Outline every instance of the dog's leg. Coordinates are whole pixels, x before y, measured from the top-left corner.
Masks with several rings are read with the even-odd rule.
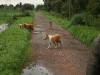
[[[49,28],[52,29],[52,26]]]
[[[60,44],[62,47],[61,41],[62,40],[58,40],[57,43],[61,43]]]
[[[53,42],[55,46],[56,49],[57,47],[57,43],[55,42]]]
[[[57,43],[60,43],[61,47],[62,48],[63,48],[62,45],[61,40]]]
[[[52,29],[52,25],[51,24],[50,29]]]
[[[48,48],[49,49],[51,45],[51,44],[50,42]]]
[[[54,47],[57,48],[57,46]]]

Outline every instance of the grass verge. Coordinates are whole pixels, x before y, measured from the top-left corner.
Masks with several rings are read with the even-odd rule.
[[[12,19],[13,21],[13,16],[19,14],[19,11],[15,10],[6,10],[0,9],[0,24],[5,23],[7,23],[11,21]]]
[[[31,48],[30,44],[28,40],[30,39],[30,32],[27,30],[23,28],[19,28],[19,24],[24,22],[28,23],[32,23],[33,22],[33,18],[32,16],[30,17],[20,17],[8,28],[0,34],[0,75],[21,75],[21,70],[26,60],[30,59],[29,58],[28,55],[29,57],[29,53],[31,49]]]
[[[50,13],[42,11],[42,12],[39,13],[43,15],[46,17],[55,22],[68,31],[77,39],[81,42],[88,46],[89,48],[96,37],[97,37],[100,32],[100,30],[95,27],[86,26],[80,25],[70,26],[70,20],[66,18],[59,18],[59,15],[58,17],[50,14]]]

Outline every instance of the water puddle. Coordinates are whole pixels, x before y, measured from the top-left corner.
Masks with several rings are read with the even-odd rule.
[[[33,32],[36,34],[41,33],[39,32]]]
[[[43,26],[41,25],[36,25],[39,26]]]
[[[54,75],[52,73],[48,71],[45,67],[38,65],[32,66],[34,65],[30,65],[30,66],[23,69],[23,71],[22,75]]]
[[[43,31],[43,29],[41,28],[34,28],[35,31]]]
[[[1,32],[8,28],[8,24],[4,24],[0,25],[0,32]]]
[[[40,30],[40,28],[34,28],[34,30]]]

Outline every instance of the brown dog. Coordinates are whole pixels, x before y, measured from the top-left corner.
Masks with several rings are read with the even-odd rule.
[[[57,47],[59,42],[60,43],[62,47],[61,41],[61,38],[59,34],[51,35],[46,34],[44,38],[44,40],[48,40],[49,42],[48,50],[50,47],[52,42],[55,46],[56,49]]]
[[[52,29],[52,22],[49,22],[49,29]]]
[[[30,31],[34,30],[33,24],[22,23],[24,24],[19,24],[19,27],[21,28],[25,27],[24,28],[31,30]]]
[[[28,24],[26,23],[22,23],[24,24],[19,24],[19,27],[22,28],[23,28],[25,24]]]
[[[30,30],[30,31],[34,30],[33,24],[24,24],[24,27]]]

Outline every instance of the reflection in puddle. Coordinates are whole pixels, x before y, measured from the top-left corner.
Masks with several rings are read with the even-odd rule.
[[[34,28],[34,31],[43,31],[43,29],[41,28]]]
[[[30,65],[30,67],[27,67],[23,69],[23,71],[22,75],[54,75],[51,73],[44,67],[37,65],[34,66]]]
[[[34,30],[40,30],[40,28],[34,28]]]
[[[36,25],[39,26],[43,26],[41,25]]]
[[[34,32],[36,34],[41,32]]]

